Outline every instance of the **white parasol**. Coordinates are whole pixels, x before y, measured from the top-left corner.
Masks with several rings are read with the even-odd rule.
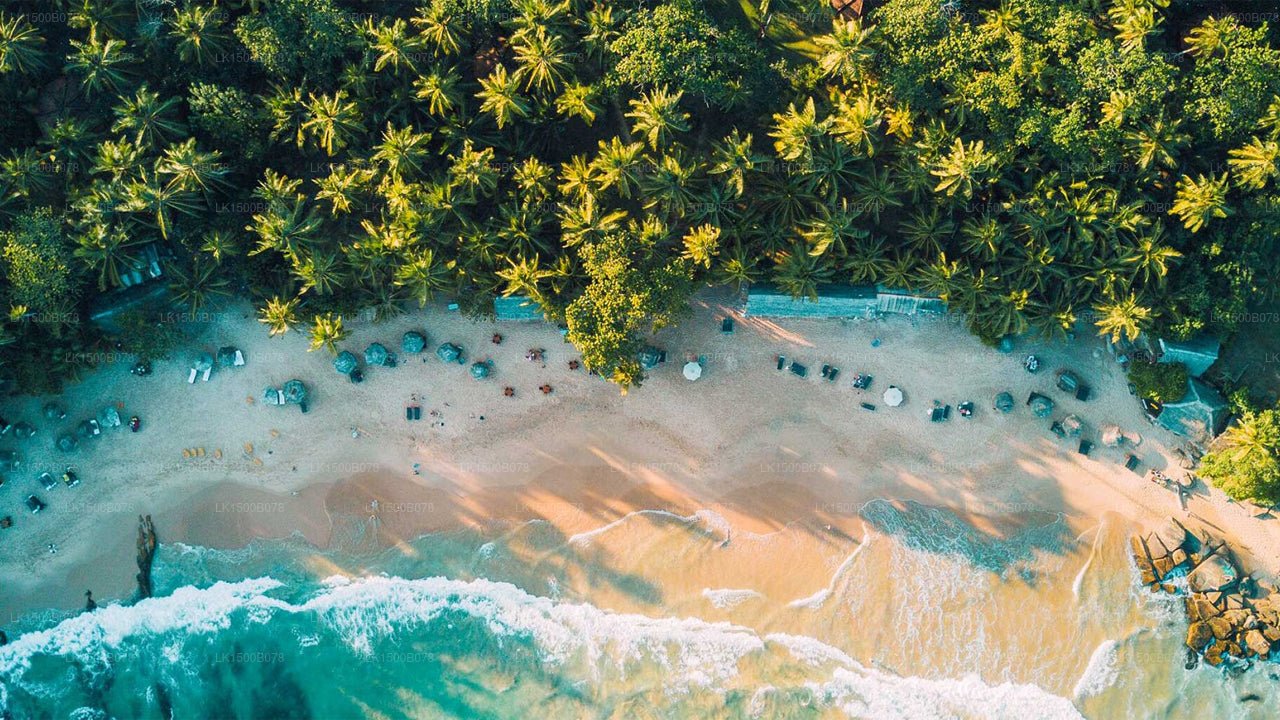
[[[885,403],[891,407],[895,407],[901,405],[904,399],[902,391],[895,386],[890,386],[885,392],[883,396]]]
[[[701,364],[695,361],[690,361],[685,364],[683,368],[683,374],[686,379],[692,381],[699,379],[702,373],[702,368]]]

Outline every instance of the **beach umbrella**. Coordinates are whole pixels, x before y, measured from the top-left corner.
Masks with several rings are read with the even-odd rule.
[[[650,345],[646,345],[639,350],[638,359],[643,369],[653,369],[660,363],[661,357],[661,352],[655,347]]]
[[[82,421],[77,428],[79,434],[83,437],[87,438],[96,436],[100,434],[100,427],[95,420],[90,419]]]
[[[1048,397],[1035,393],[1029,402],[1036,417],[1047,417],[1051,414],[1054,404]]]
[[[292,379],[284,384],[282,388],[282,393],[285,401],[291,403],[301,403],[306,399],[307,393],[305,385],[299,379]]]
[[[376,342],[369,345],[365,351],[365,359],[368,364],[374,366],[383,366],[387,364],[389,354],[387,349],[381,344]]]
[[[284,401],[280,391],[274,387],[269,386],[264,389],[262,401],[264,405],[282,405]]]
[[[217,352],[217,361],[219,365],[230,367],[235,365],[236,348],[232,346],[223,346]]]
[[[426,343],[426,337],[421,333],[413,331],[408,331],[403,334],[401,343],[402,351],[408,354],[416,354],[420,353],[424,350]]]
[[[79,442],[77,438],[69,434],[63,434],[56,439],[56,448],[64,452],[70,452],[75,450],[78,448]]]
[[[895,386],[890,386],[885,392],[883,396],[884,402],[891,407],[896,407],[902,404],[904,400],[904,396],[901,390]]]
[[[58,420],[66,418],[66,412],[60,406],[55,403],[48,403],[43,408],[43,414],[46,419],[53,420]]]
[[[192,367],[196,369],[199,372],[203,372],[212,368],[213,366],[214,359],[212,355],[208,353],[202,353],[193,360]]]
[[[698,380],[701,376],[703,369],[701,364],[695,361],[690,361],[685,364],[683,370],[683,374],[686,379],[692,381]]]
[[[462,348],[451,343],[445,343],[439,346],[436,353],[440,360],[447,362],[459,362],[462,354]]]
[[[1007,392],[1001,392],[995,397],[994,404],[995,409],[1003,413],[1009,413],[1014,409],[1015,403],[1012,395]]]
[[[36,428],[28,423],[24,422],[18,422],[13,427],[13,431],[15,438],[22,439],[26,439],[32,437],[36,432]]]
[[[1063,419],[1062,424],[1069,437],[1077,437],[1082,433],[1083,427],[1083,423],[1077,415],[1072,414]]]
[[[109,405],[103,409],[99,415],[99,422],[101,426],[111,428],[121,426],[121,419],[117,407]]]
[[[17,470],[21,462],[21,456],[15,451],[0,451],[0,469],[12,471]]]
[[[491,371],[491,364],[487,361],[473,363],[471,366],[470,372],[473,377],[477,379],[482,379],[488,376]]]
[[[335,359],[333,364],[336,370],[344,375],[348,375],[358,367],[359,362],[356,356],[349,351],[342,351]]]

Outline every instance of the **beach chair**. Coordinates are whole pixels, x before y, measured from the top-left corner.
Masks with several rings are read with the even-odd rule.
[[[195,383],[198,373],[198,372],[194,367],[190,369],[188,381],[191,385]]]
[[[970,401],[966,401],[958,404],[958,412],[962,417],[971,418],[974,412],[974,403]]]
[[[780,371],[784,369],[786,363],[786,359],[784,355],[778,355],[777,358],[776,369]]]
[[[725,317],[721,323],[721,330],[722,334],[730,335],[734,333],[734,320],[730,317]]]
[[[876,405],[869,403],[863,402],[859,404],[863,408],[870,411],[876,411]]]
[[[1050,426],[1051,432],[1059,438],[1061,439],[1066,437],[1066,432],[1061,422],[1055,420]]]
[[[830,371],[828,375],[828,381],[835,382],[840,372],[840,369],[833,367]]]
[[[799,377],[803,378],[807,377],[807,367],[804,365],[793,361],[789,368],[792,373]]]
[[[207,382],[210,378],[212,370],[212,367],[205,369],[202,376],[202,381]]]
[[[1127,455],[1124,467],[1136,474],[1140,474],[1139,469],[1141,466],[1141,459],[1131,453]]]
[[[831,366],[828,364],[823,364],[820,373],[823,378],[828,378],[829,374],[831,370]]]
[[[1092,442],[1082,439],[1079,444],[1077,452],[1084,456],[1089,456],[1094,446]]]

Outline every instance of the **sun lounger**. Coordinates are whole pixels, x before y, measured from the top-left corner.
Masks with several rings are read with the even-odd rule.
[[[188,382],[193,384],[196,380],[198,372],[195,368],[191,368],[189,375]]]
[[[1091,387],[1083,384],[1078,386],[1076,393],[1076,399],[1082,401],[1087,401],[1091,394]]]
[[[721,323],[721,332],[724,334],[733,334],[734,330],[734,320],[730,317],[725,317]]]
[[[936,406],[931,410],[930,415],[931,421],[936,423],[948,420],[950,416],[951,407],[949,404],[944,406]]]
[[[786,359],[784,355],[778,355],[777,360],[776,369],[780,371],[784,369],[786,363]]]
[[[1052,433],[1060,438],[1066,438],[1066,432],[1061,422],[1055,421],[1049,426]]]
[[[820,373],[823,378],[827,378],[831,370],[831,366],[828,364],[824,364],[821,369],[821,373]]]
[[[806,366],[796,362],[792,362],[789,368],[792,373],[801,378],[807,377],[807,368]]]
[[[873,376],[865,373],[859,373],[854,376],[853,387],[859,389],[869,389],[873,380]]]
[[[1141,474],[1138,469],[1141,467],[1141,459],[1132,454],[1127,455],[1124,465],[1125,468],[1137,474]]]
[[[859,404],[863,408],[870,411],[875,411],[877,407],[873,404],[863,402]]]
[[[206,382],[210,379],[212,367],[205,369],[203,373],[202,380]]]
[[[828,375],[828,380],[834,382],[836,381],[837,377],[840,372],[840,368],[832,368]]]

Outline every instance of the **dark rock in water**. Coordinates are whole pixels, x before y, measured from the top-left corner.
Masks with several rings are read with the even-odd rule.
[[[151,516],[139,516],[138,532],[136,544],[137,555],[136,560],[139,572],[136,576],[139,594],[143,599],[152,597],[152,588],[151,571],[154,557],[158,544],[157,538]]]
[[[92,611],[97,609],[97,605],[95,600],[93,599],[91,590],[86,590],[85,597],[86,595],[86,611]]]
[[[162,718],[173,718],[172,701],[165,687],[161,683],[157,683],[153,686],[158,707]]]
[[[8,642],[7,634],[4,631],[0,630],[0,646],[5,646]]]
[[[1241,702],[1257,702],[1261,700],[1260,696],[1251,693],[1243,696],[1238,700]]]
[[[1224,640],[1232,634],[1232,624],[1225,618],[1221,616],[1213,617],[1206,621],[1214,637],[1218,640]]]
[[[1193,670],[1198,666],[1200,657],[1199,653],[1191,648],[1187,648],[1186,652],[1186,656],[1184,664],[1184,669],[1189,670]]]

